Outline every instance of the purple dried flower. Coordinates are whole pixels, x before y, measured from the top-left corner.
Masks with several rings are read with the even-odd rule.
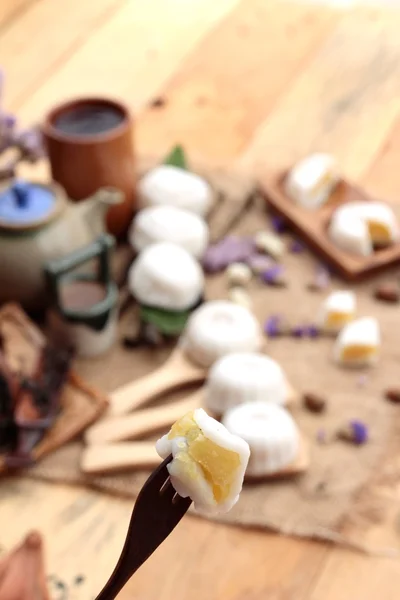
[[[264,254],[256,254],[249,256],[246,262],[253,272],[257,273],[261,273],[271,268],[275,264],[273,260],[269,257]]]
[[[207,249],[203,259],[203,266],[206,271],[210,273],[215,273],[223,270],[232,263],[237,262],[246,262],[255,251],[254,241],[250,238],[241,238],[234,236],[228,236],[219,242],[211,246]]]
[[[270,221],[271,219],[271,223],[273,230],[277,233],[283,233],[287,228],[286,220],[282,217],[278,215],[272,215]]]
[[[293,240],[289,247],[290,252],[295,253],[302,253],[305,249],[305,247],[303,243],[298,240]]]
[[[319,444],[326,444],[327,442],[327,434],[325,430],[323,429],[319,429],[321,430],[318,430],[316,435],[316,439]]]
[[[315,338],[319,337],[320,333],[321,333],[319,328],[315,325],[314,324],[310,324],[310,325],[305,326],[305,334],[306,336],[314,339]]]
[[[307,334],[307,326],[303,326],[300,325],[296,326],[291,329],[290,333],[292,337],[301,338],[305,337]]]
[[[361,421],[357,420],[350,421],[350,425],[353,431],[354,438],[354,442],[359,445],[361,445],[367,442],[369,437],[368,432],[368,428],[366,424]]]
[[[44,149],[42,135],[38,128],[33,128],[19,132],[16,138],[16,142],[20,147],[24,157],[29,161],[34,162],[39,159],[44,155]]]
[[[280,325],[281,319],[278,315],[271,315],[266,321],[264,325],[264,330],[265,334],[269,337],[278,337],[281,333]]]
[[[262,281],[270,285],[276,285],[281,282],[281,277],[284,271],[283,266],[281,265],[274,265],[261,273],[261,277]]]
[[[366,424],[359,420],[352,420],[344,427],[340,429],[337,433],[338,438],[347,442],[352,443],[356,445],[362,445],[366,443],[369,439],[369,435],[368,428]]]
[[[18,154],[13,162],[13,172],[19,161],[26,160],[34,162],[44,155],[44,148],[39,130],[35,128],[24,130],[19,133],[16,129],[16,116],[6,112],[1,106],[2,93],[4,88],[4,73],[0,70],[0,154],[9,149],[14,148],[18,150]],[[7,176],[10,171],[9,166],[5,169],[1,169],[0,175]]]

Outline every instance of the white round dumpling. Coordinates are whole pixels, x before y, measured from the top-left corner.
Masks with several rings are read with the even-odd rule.
[[[189,319],[180,341],[182,348],[193,361],[204,367],[208,368],[222,356],[235,352],[255,352],[260,349],[262,341],[262,334],[260,325],[249,309],[231,302],[221,300],[207,302],[194,311]]]
[[[166,242],[161,242],[150,246],[141,252],[131,267],[128,276],[129,289],[134,297],[142,304],[174,311],[186,310],[194,305],[202,295],[204,286],[204,277],[202,269],[196,259],[180,246]]]
[[[208,226],[204,220],[196,214],[192,212],[172,206],[161,206],[152,206],[145,208],[138,213],[131,226],[129,233],[129,239],[132,246],[135,250],[139,252],[153,243],[164,242],[170,242],[181,246],[191,254],[197,258],[201,258],[207,248],[209,236]]]
[[[237,352],[222,357],[211,367],[205,388],[205,407],[219,415],[231,408],[242,403],[259,401],[276,403],[282,405],[287,401],[288,387],[284,372],[277,362],[265,355],[254,352]]]
[[[138,183],[139,200],[142,206],[170,205],[193,212],[203,217],[207,214],[213,203],[214,197],[213,190],[206,180],[198,175],[171,165],[161,165],[152,169]]]
[[[230,409],[223,417],[222,423],[231,433],[240,437],[247,442],[250,448],[250,457],[246,472],[246,476],[261,477],[276,473],[288,467],[297,458],[300,448],[300,435],[294,419],[286,409],[273,403],[257,402],[250,402]]]

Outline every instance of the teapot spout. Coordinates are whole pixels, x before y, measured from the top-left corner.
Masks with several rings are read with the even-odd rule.
[[[124,194],[119,189],[112,187],[102,187],[92,196],[80,204],[82,205],[85,215],[85,217],[95,238],[105,232],[105,218],[109,208],[112,206],[122,203],[124,199]]]

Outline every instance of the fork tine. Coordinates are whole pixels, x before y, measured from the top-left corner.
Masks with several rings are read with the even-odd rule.
[[[168,477],[163,484],[159,490],[160,494],[163,494],[169,486],[173,486],[172,485],[170,477]]]

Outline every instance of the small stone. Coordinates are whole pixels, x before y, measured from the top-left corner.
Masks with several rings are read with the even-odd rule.
[[[263,252],[269,255],[273,258],[277,260],[281,258],[285,252],[285,245],[281,238],[273,232],[261,231],[255,235],[254,240],[257,249],[261,252]]]
[[[396,404],[400,404],[400,388],[390,388],[385,391],[384,397],[389,401],[392,403]]]
[[[276,265],[272,267],[261,273],[261,278],[263,282],[269,285],[279,287],[285,287],[287,284],[286,280],[283,278],[284,268],[280,265]]]
[[[398,303],[400,299],[400,292],[399,288],[396,284],[392,283],[387,283],[379,286],[375,289],[374,293],[374,297],[378,300],[388,303]]]
[[[252,301],[250,295],[241,287],[232,287],[229,291],[228,296],[229,300],[234,303],[249,309],[250,311],[252,308]]]
[[[346,425],[341,428],[337,431],[337,435],[338,439],[357,445],[361,445],[365,444],[368,440],[369,436],[368,431],[368,427],[362,422],[357,420],[353,420]]]
[[[231,286],[239,286],[246,287],[251,280],[252,276],[252,272],[250,268],[247,264],[241,263],[233,263],[226,268],[226,273],[228,280],[228,284]]]
[[[305,408],[314,413],[323,413],[326,409],[327,403],[325,398],[313,393],[306,393],[303,397],[303,404]]]

